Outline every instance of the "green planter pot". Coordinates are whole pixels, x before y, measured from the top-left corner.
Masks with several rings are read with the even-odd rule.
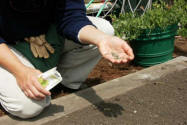
[[[174,48],[174,43],[176,32],[178,28],[178,26],[176,25],[172,25],[163,30],[157,28],[150,33],[150,30],[148,30],[137,39],[130,42],[131,46],[133,49],[135,56],[135,61],[134,59],[135,64],[146,67],[162,63],[172,59],[172,56]]]

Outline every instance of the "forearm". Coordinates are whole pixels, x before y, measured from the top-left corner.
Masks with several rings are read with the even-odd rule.
[[[6,69],[10,72],[15,75],[17,75],[25,68],[22,68],[26,66],[24,65],[23,65],[15,55],[8,47],[5,43],[1,43],[3,44],[0,44],[0,54],[1,52],[0,57],[0,66],[4,67]]]
[[[101,31],[95,28],[94,26],[89,25],[84,27],[79,31],[79,38],[81,42],[81,43],[85,44],[89,44],[100,45],[98,44],[104,40],[110,36]]]
[[[41,72],[32,68],[27,67],[23,64],[21,62],[8,47],[6,44],[2,43],[1,45],[0,43],[0,54],[1,52],[0,59],[0,66],[2,66],[14,75],[20,88],[21,88],[25,95],[32,99],[41,100],[45,98],[46,96],[50,96],[51,95],[49,91],[45,90],[41,85],[38,80],[38,75],[42,73]]]
[[[88,25],[84,27],[79,31],[79,38],[82,43],[93,44],[97,46],[102,56],[109,60],[113,63],[125,63],[132,60],[134,57],[133,52],[130,46],[123,40],[115,36],[105,34],[105,33],[97,29],[94,26]],[[114,55],[114,54],[117,55],[117,59]]]

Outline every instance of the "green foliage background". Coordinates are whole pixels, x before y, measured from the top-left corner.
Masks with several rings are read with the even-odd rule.
[[[145,30],[149,29],[150,31],[156,28],[160,28],[164,30],[165,29],[169,26],[175,24],[179,24],[180,26],[179,31],[178,29],[178,34],[184,37],[187,37],[187,1],[185,0],[175,0],[173,5],[169,5],[169,4],[161,0],[158,0],[153,3],[152,8],[147,10],[144,15],[138,14],[137,12],[134,16],[131,12],[118,15],[112,15],[113,23],[113,27],[114,25],[116,35],[126,40],[132,40],[138,38]]]

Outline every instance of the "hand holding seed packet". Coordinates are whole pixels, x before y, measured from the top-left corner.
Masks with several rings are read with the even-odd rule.
[[[56,67],[54,68],[49,70],[44,73],[40,74],[38,79],[40,83],[45,89],[49,91],[50,90],[54,87],[63,80],[62,79],[62,78],[60,74],[56,69]]]

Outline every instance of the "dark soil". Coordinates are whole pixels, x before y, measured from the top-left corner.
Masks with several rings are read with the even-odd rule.
[[[92,72],[90,74],[88,78],[85,82],[85,84],[89,87],[100,84],[107,81],[120,77],[136,72],[144,68],[142,67],[133,65],[132,63],[118,65],[114,65],[110,63],[106,60],[105,59],[101,59],[101,60],[96,66]],[[180,37],[177,37],[175,44],[175,48],[174,57],[181,56],[187,56],[187,39],[184,39]],[[71,90],[66,88],[64,88],[59,84],[52,92],[53,93],[52,96],[53,99],[58,97],[66,95],[73,92],[75,92]],[[0,109],[0,116],[2,116],[4,114]],[[62,88],[63,88],[63,92],[62,93]]]
[[[88,86],[91,86],[99,84],[113,79],[127,75],[131,73],[133,73],[138,71],[144,68],[142,67],[133,65],[132,63],[117,65],[113,65],[106,60],[104,59],[102,59],[94,69],[91,73],[88,78],[85,82]],[[181,38],[182,37],[177,37],[175,43],[175,50],[173,55],[174,57],[181,56],[187,56],[187,39]]]
[[[174,57],[179,56],[187,56],[187,39],[181,38],[182,37],[177,37],[175,42],[175,46]]]
[[[182,71],[169,74],[168,75],[154,81],[147,81],[148,83],[144,86],[135,89],[128,92],[128,93],[97,104],[95,104],[86,108],[56,120],[50,122],[44,125],[62,125],[60,124],[67,125],[187,125],[187,84],[187,71],[186,69]]]

